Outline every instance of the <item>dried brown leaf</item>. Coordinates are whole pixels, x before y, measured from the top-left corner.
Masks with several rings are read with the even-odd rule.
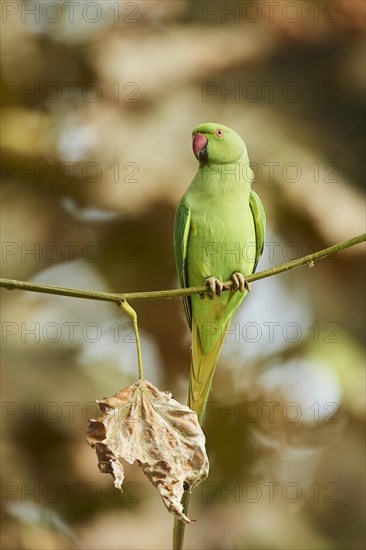
[[[114,397],[106,398],[98,402],[103,415],[96,419],[92,419],[87,432],[87,442],[97,451],[99,471],[113,475],[115,487],[122,489],[124,477],[123,460],[132,463],[136,460],[148,478],[158,490],[167,509],[185,523],[191,523],[190,519],[184,515],[181,500],[184,490],[190,490],[208,476],[208,460],[205,449],[205,437],[200,426],[195,412],[174,400],[169,392],[161,392],[146,380],[140,380],[134,384],[116,393]]]

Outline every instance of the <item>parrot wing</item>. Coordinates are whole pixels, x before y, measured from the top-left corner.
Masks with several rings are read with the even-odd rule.
[[[188,280],[187,263],[187,251],[191,220],[191,213],[189,208],[184,203],[180,203],[177,210],[175,218],[174,237],[174,249],[177,273],[179,278],[180,286],[183,288],[189,286]],[[183,296],[183,303],[189,327],[192,328],[192,308],[190,296]]]
[[[253,274],[257,267],[259,259],[262,254],[264,245],[264,240],[266,224],[266,217],[263,205],[258,195],[251,189],[250,196],[250,207],[252,212],[255,229],[256,239],[256,254],[255,261],[253,269]]]

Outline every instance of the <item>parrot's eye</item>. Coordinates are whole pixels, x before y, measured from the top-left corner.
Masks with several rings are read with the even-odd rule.
[[[224,133],[221,129],[217,129],[216,132],[215,132],[218,137],[222,137],[224,134]]]

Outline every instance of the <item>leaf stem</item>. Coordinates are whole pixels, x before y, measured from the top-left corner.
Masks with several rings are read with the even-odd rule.
[[[183,550],[184,536],[186,524],[179,520],[180,519],[174,518],[173,537],[173,550]],[[182,497],[182,501],[181,502],[183,506],[183,514],[188,515],[188,509],[190,494],[188,491],[185,491]]]
[[[144,377],[143,374],[142,359],[141,348],[138,328],[136,311],[124,300],[118,306],[129,316],[132,321],[136,339],[136,347],[137,351],[138,367],[139,378],[141,381]]]

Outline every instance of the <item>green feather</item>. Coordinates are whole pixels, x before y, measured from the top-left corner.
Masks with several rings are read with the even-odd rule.
[[[183,199],[178,206],[175,218],[174,247],[176,266],[179,280],[181,287],[188,287],[187,262],[186,264],[187,254],[187,250],[191,216],[190,211],[185,205]],[[187,297],[183,297],[183,303],[188,323],[191,329],[192,323],[191,300],[189,296]]]
[[[255,227],[256,239],[256,254],[254,267],[253,272],[256,270],[258,263],[259,259],[262,254],[264,246],[264,242],[266,223],[266,217],[263,205],[258,195],[251,189],[250,198],[250,205],[253,217]]]

